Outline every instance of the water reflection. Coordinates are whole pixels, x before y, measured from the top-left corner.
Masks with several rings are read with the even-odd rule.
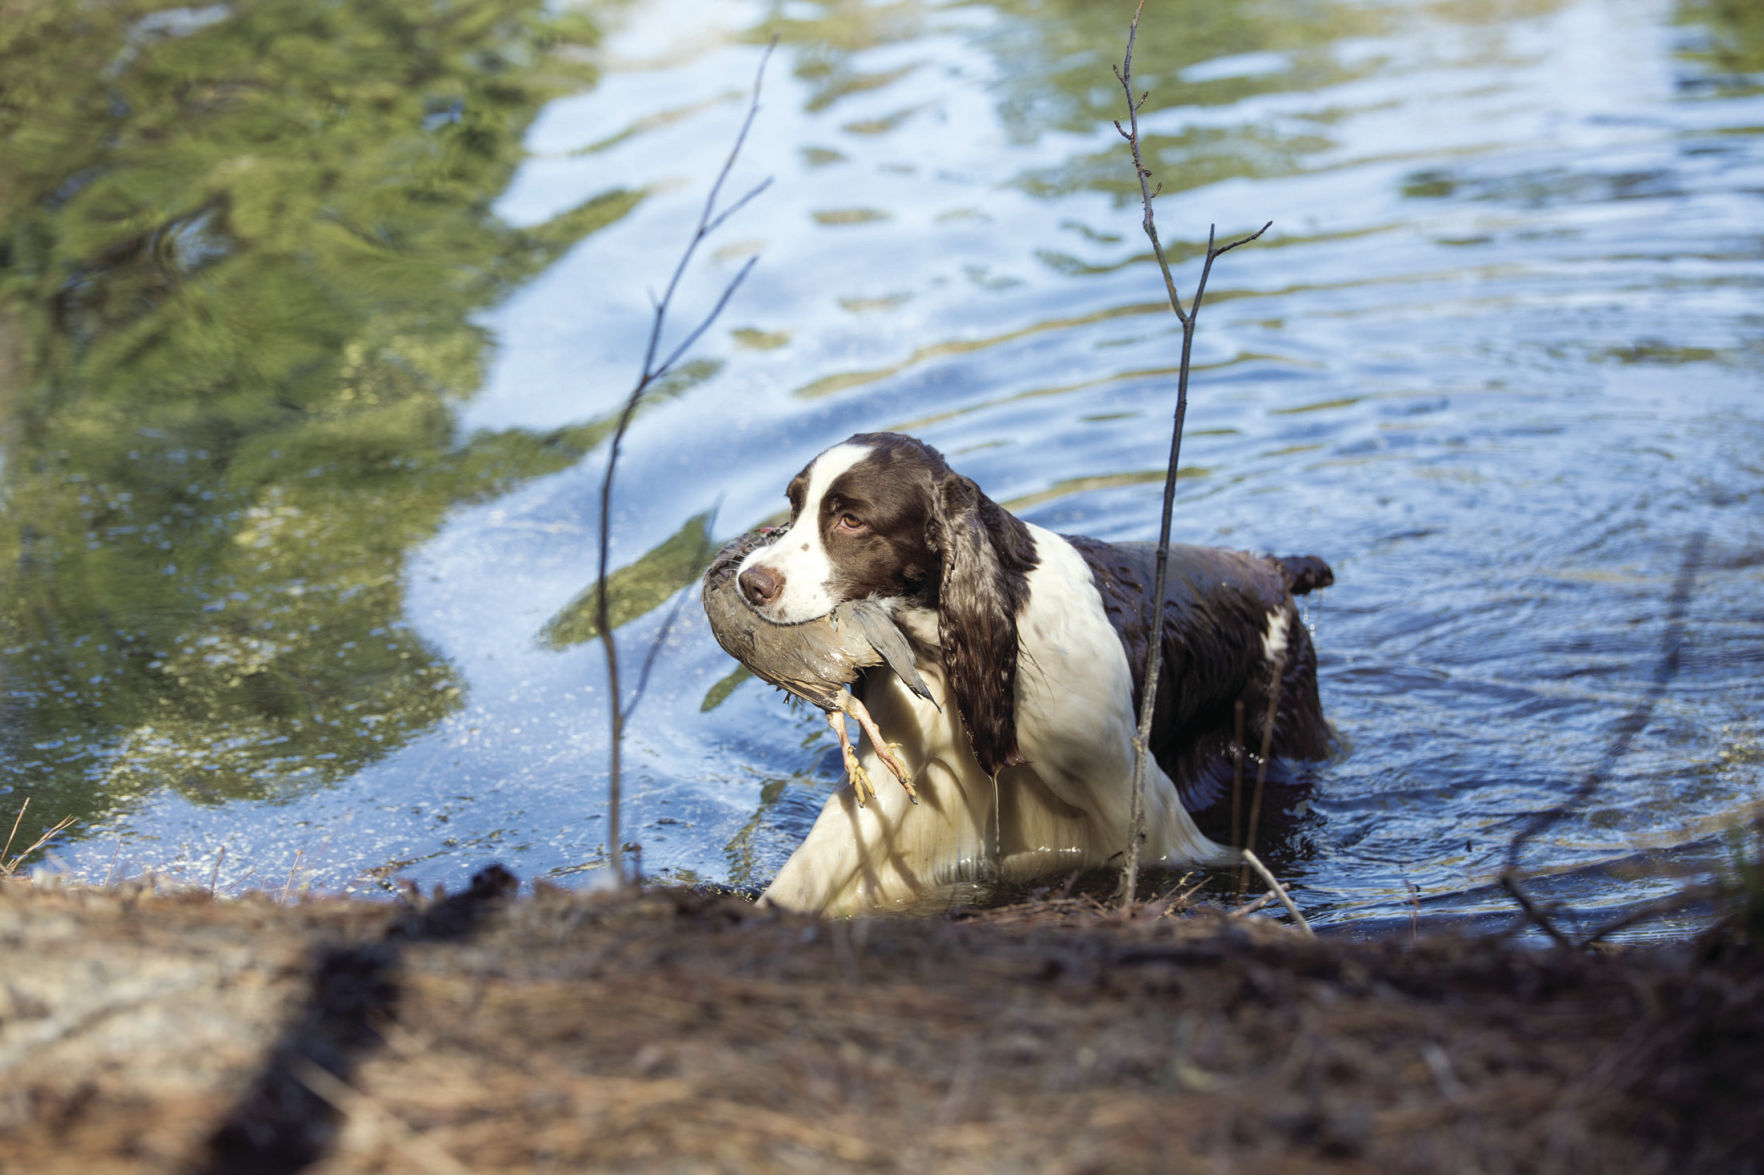
[[[126,9],[104,9],[69,31],[55,4],[25,5],[7,63],[9,86],[33,97],[23,122],[7,128],[5,335],[17,369],[7,410],[4,506],[6,719],[0,734],[0,786],[35,800],[25,827],[67,812],[90,824],[170,787],[196,803],[286,798],[357,771],[459,708],[466,682],[406,620],[402,571],[408,549],[433,533],[445,510],[578,460],[605,431],[594,423],[542,435],[457,436],[450,408],[479,386],[485,337],[469,315],[630,209],[634,197],[601,197],[521,233],[481,213],[519,155],[521,131],[545,99],[591,76],[552,51],[559,38],[590,33],[582,22],[541,16],[538,5],[467,3],[436,15],[383,1],[321,10],[290,2],[152,12],[130,24]]]
[[[143,861],[204,870],[217,853],[336,885],[396,866],[421,882],[461,880],[489,854],[527,874],[578,871],[600,853],[602,687],[589,617],[601,421],[629,386],[648,303],[728,142],[764,39],[783,37],[740,176],[776,182],[731,228],[678,308],[688,318],[750,254],[764,257],[721,330],[633,429],[614,515],[621,638],[638,650],[660,631],[698,547],[773,516],[788,478],[813,452],[859,428],[911,428],[1036,523],[1118,539],[1153,532],[1176,334],[1137,226],[1136,192],[1113,126],[1124,9],[1086,2],[842,3],[596,6],[610,34],[590,55],[547,56],[556,20],[519,4],[451,6],[492,22],[414,21],[403,6],[254,5],[171,39],[142,40],[112,83],[87,83],[129,43],[125,25],[30,41],[31,134],[8,128],[3,334],[24,395],[6,417],[0,557],[20,588],[6,600],[3,783],[139,841]],[[1378,4],[1160,4],[1141,31],[1136,58],[1164,237],[1176,259],[1193,259],[1208,228],[1276,227],[1216,270],[1200,332],[1177,530],[1185,540],[1325,554],[1340,584],[1313,605],[1326,703],[1350,750],[1324,770],[1281,855],[1323,921],[1407,919],[1412,883],[1428,916],[1475,919],[1508,904],[1487,882],[1515,831],[1582,780],[1647,690],[1686,536],[1711,536],[1683,617],[1684,665],[1596,793],[1531,847],[1561,897],[1597,910],[1645,900],[1710,855],[1714,832],[1760,795],[1758,381],[1764,22],[1735,5],[1647,0]],[[628,817],[652,870],[746,882],[764,880],[807,826],[838,769],[825,729],[733,670],[688,606],[663,645],[632,738]],[[67,850],[73,867],[102,873],[109,841]]]

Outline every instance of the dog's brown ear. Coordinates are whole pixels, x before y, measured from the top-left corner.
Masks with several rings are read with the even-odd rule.
[[[942,663],[975,755],[988,776],[1024,762],[1017,745],[1014,704],[1018,662],[1017,613],[1028,592],[1024,575],[1034,561],[1032,542],[1022,524],[986,497],[972,480],[952,473],[934,487],[930,538],[942,561],[938,608]]]

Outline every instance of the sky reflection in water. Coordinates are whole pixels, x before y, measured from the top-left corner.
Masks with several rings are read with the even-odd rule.
[[[1153,535],[1179,337],[1142,239],[1129,163],[1112,126],[1125,11],[1077,2],[976,5],[640,5],[609,18],[590,82],[510,53],[523,93],[437,86],[408,105],[432,136],[497,109],[454,149],[481,154],[432,178],[443,204],[498,176],[493,220],[425,218],[371,192],[424,153],[363,160],[310,208],[195,207],[158,236],[186,275],[145,327],[120,300],[132,291],[64,224],[63,253],[84,264],[95,339],[56,342],[59,367],[9,435],[1,505],[19,568],[0,779],[46,818],[57,803],[87,820],[58,858],[84,875],[153,866],[205,877],[226,845],[224,879],[299,876],[325,888],[460,881],[491,857],[526,875],[569,876],[600,861],[605,748],[600,655],[577,620],[592,568],[603,424],[634,378],[649,309],[733,133],[766,35],[782,37],[734,190],[769,174],[773,187],[726,228],[676,309],[689,321],[754,252],[762,262],[694,363],[641,416],[627,445],[613,527],[631,650],[645,648],[702,546],[774,515],[789,476],[819,449],[859,429],[909,429],[1035,523],[1114,539]],[[1488,885],[1517,827],[1600,771],[1587,804],[1537,838],[1527,861],[1564,871],[1550,892],[1599,918],[1662,892],[1760,792],[1759,320],[1764,30],[1703,8],[1626,0],[1497,7],[1333,3],[1294,16],[1243,4],[1151,13],[1136,55],[1162,235],[1176,259],[1192,259],[1206,236],[1276,222],[1266,239],[1219,264],[1201,322],[1176,527],[1180,539],[1326,556],[1339,584],[1312,605],[1327,708],[1345,741],[1274,854],[1324,922],[1406,921],[1411,883],[1433,918],[1472,918],[1507,905]],[[763,882],[809,824],[838,772],[824,725],[753,682],[718,692],[731,670],[690,601],[671,631],[633,729],[626,823],[650,872]],[[214,306],[230,310],[250,354],[272,322],[279,347],[231,414],[166,393],[182,379],[107,342],[128,331],[197,332],[177,357],[202,353]],[[1683,636],[1677,670],[1614,761],[1623,719],[1647,703],[1670,631]],[[315,264],[272,231],[289,215],[343,235]],[[289,268],[304,263],[345,289],[288,302]],[[1697,550],[1674,630],[1671,594]],[[253,148],[273,165],[284,130]],[[159,560],[115,551],[169,543]]]

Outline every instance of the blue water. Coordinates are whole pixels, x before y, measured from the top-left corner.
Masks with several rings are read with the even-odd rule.
[[[1273,220],[1267,236],[1218,262],[1200,320],[1175,527],[1179,540],[1324,556],[1338,584],[1309,603],[1325,706],[1343,741],[1270,852],[1316,922],[1369,930],[1427,920],[1487,922],[1512,910],[1492,880],[1529,817],[1573,797],[1571,809],[1527,843],[1522,860],[1586,927],[1657,898],[1723,859],[1722,832],[1764,800],[1764,32],[1691,5],[1625,0],[1473,6],[1334,0],[1293,15],[1246,6],[1189,37],[1154,3],[1136,62],[1162,236],[1190,289],[1209,224],[1232,236]],[[789,477],[820,449],[858,430],[917,433],[1029,521],[1120,540],[1155,536],[1180,335],[1143,239],[1114,78],[1128,12],[1096,4],[657,4],[619,8],[596,55],[600,81],[545,108],[494,214],[523,227],[617,189],[646,193],[633,209],[476,317],[492,348],[481,386],[453,406],[460,437],[565,428],[613,412],[636,374],[650,312],[739,122],[766,35],[783,32],[731,190],[773,182],[708,244],[674,309],[684,330],[750,255],[759,266],[693,357],[711,362],[640,414],[625,444],[611,526],[614,565],[628,565],[707,511],[722,539],[776,515]],[[402,559],[403,621],[458,684],[458,705],[334,780],[299,762],[260,773],[258,794],[210,803],[181,788],[138,788],[58,845],[54,860],[85,877],[155,870],[207,880],[224,848],[219,883],[378,892],[397,878],[455,884],[492,858],[529,877],[580,883],[605,863],[606,696],[600,647],[539,639],[593,578],[603,444],[572,464],[454,509]],[[624,825],[650,875],[762,885],[802,835],[839,774],[822,719],[751,680],[704,709],[731,668],[690,599],[667,635],[628,735]],[[627,661],[640,660],[670,610],[661,607],[619,631]]]

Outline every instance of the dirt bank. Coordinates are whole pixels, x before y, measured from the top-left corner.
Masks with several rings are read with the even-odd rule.
[[[1756,1169],[1764,1088],[1764,971],[1756,948],[1737,941],[1593,958],[1442,938],[1404,945],[1306,941],[1274,926],[1212,915],[1121,917],[1075,901],[963,919],[829,923],[759,911],[737,899],[663,890],[625,899],[554,891],[512,898],[507,875],[488,874],[467,894],[406,906],[329,899],[292,905],[124,890],[39,890],[20,880],[0,884],[0,1170],[40,1172],[761,1170],[1068,1171],[1660,1171]]]

